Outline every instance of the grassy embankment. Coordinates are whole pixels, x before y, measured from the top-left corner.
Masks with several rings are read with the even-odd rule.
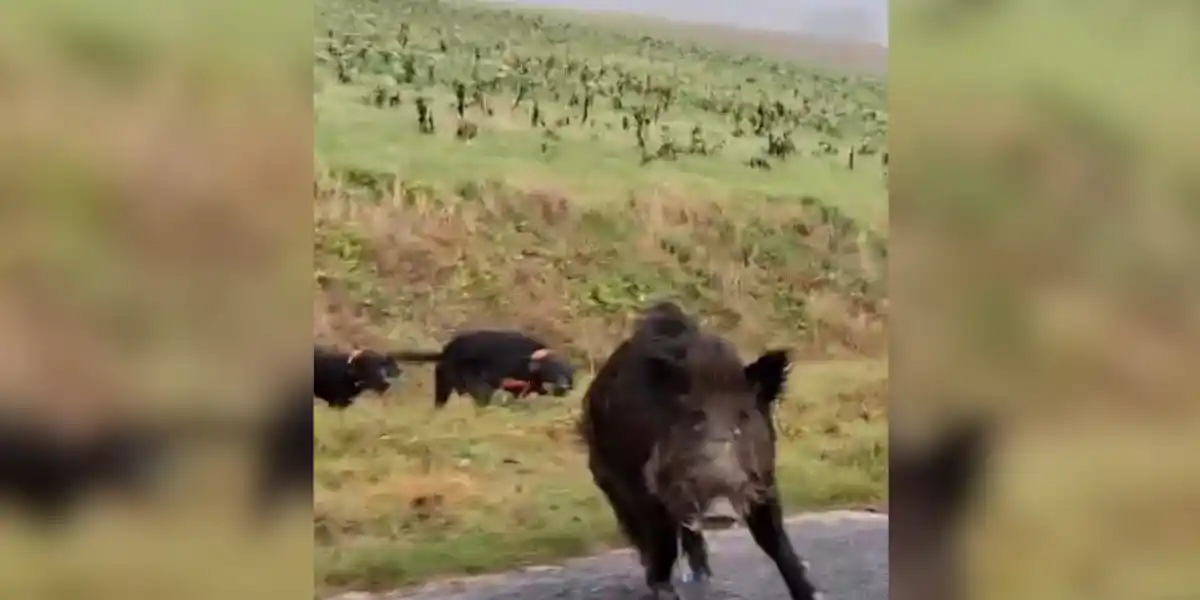
[[[872,502],[885,490],[887,452],[885,91],[881,81],[815,72],[783,59],[733,55],[731,37],[708,51],[699,34],[655,33],[656,26],[570,24],[563,16],[420,2],[378,3],[319,2],[315,104],[318,173],[314,333],[322,342],[433,348],[455,329],[479,325],[520,327],[544,337],[589,370],[619,341],[633,312],[651,298],[672,297],[740,345],[748,357],[771,343],[793,346],[799,362],[780,414],[780,468],[786,502],[792,510]],[[588,552],[619,541],[611,515],[590,481],[572,428],[579,397],[478,410],[462,399],[437,416],[432,412],[429,368],[413,367],[395,392],[338,415],[318,408],[315,519],[318,585],[325,589],[397,586],[441,574],[482,571]],[[433,123],[420,124],[418,104],[428,107]],[[459,117],[455,89],[461,82],[465,107]]]

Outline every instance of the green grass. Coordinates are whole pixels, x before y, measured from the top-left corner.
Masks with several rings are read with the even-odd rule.
[[[515,11],[433,3],[369,4],[360,9],[322,2],[318,30],[334,36],[317,40],[317,161],[325,168],[401,173],[405,179],[441,183],[490,178],[554,188],[574,197],[610,198],[656,188],[683,195],[754,197],[811,195],[839,207],[870,224],[886,211],[886,185],[879,155],[886,141],[886,97],[881,81],[855,76],[837,76],[763,58],[705,52],[693,44],[648,40],[614,30],[559,26],[554,19]],[[680,148],[690,147],[695,127],[707,147],[723,146],[714,156],[685,155],[643,166],[633,130],[636,108],[654,109],[660,96],[640,91],[649,78],[650,86],[673,93],[670,106],[646,127],[646,152],[655,153],[669,138]],[[478,88],[492,113],[468,105],[462,119],[478,127],[478,135],[467,144],[453,136],[458,122],[453,86],[463,82],[469,104]],[[787,160],[766,154],[767,135],[790,135],[796,151]],[[418,131],[416,101],[427,97],[438,133],[424,135]],[[400,105],[377,107],[370,100],[376,88],[399,97]],[[589,89],[595,94],[588,122],[581,125],[582,101]],[[751,122],[759,107],[779,113],[765,118],[761,132]],[[773,167],[766,173],[745,163],[755,157],[765,158]],[[546,126],[530,126],[535,101]],[[340,62],[350,81],[341,85],[336,74]],[[398,39],[403,23],[410,25],[404,46]],[[853,171],[848,166],[851,147],[859,153]],[[405,65],[412,62],[413,82],[406,82]],[[524,85],[524,99],[513,106]]]
[[[885,490],[887,457],[886,96],[882,81],[834,74],[780,59],[710,48],[697,35],[652,37],[633,32],[628,21],[585,24],[576,17],[442,2],[375,3],[327,0],[318,3],[316,84],[315,337],[328,344],[431,348],[466,326],[509,326],[532,332],[591,371],[621,339],[629,317],[652,298],[673,298],[751,355],[772,344],[792,347],[798,362],[780,416],[779,470],[787,508],[792,511],[878,501]],[[583,554],[619,543],[611,515],[591,481],[573,428],[579,397],[478,410],[463,400],[434,414],[428,369],[414,366],[393,393],[338,415],[317,408],[316,509],[317,584],[322,590],[396,587],[440,575],[486,571]],[[484,100],[457,115],[455,85],[462,82],[468,105],[479,90]],[[435,127],[423,132],[418,123],[417,98],[428,101]],[[787,134],[791,151],[767,153],[768,141]],[[635,134],[639,109],[647,118],[644,150]],[[588,122],[581,124],[582,98],[594,93]],[[691,144],[695,128],[704,143]]]

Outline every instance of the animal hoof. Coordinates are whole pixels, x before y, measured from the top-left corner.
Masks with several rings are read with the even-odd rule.
[[[693,582],[701,582],[706,581],[712,577],[712,572],[710,568],[703,566],[689,565],[688,570],[680,570],[682,571],[680,576],[683,581],[688,583]]]
[[[698,572],[689,570],[682,574],[681,578],[684,583],[685,596],[690,600],[701,600],[709,598],[711,593],[711,574],[702,571]]]
[[[664,584],[657,584],[651,588],[651,593],[649,597],[652,600],[680,600],[680,597],[672,584],[666,583]]]

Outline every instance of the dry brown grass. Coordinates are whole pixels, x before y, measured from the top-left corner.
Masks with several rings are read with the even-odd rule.
[[[879,278],[856,231],[843,235],[802,204],[757,206],[658,196],[611,204],[575,203],[554,193],[495,188],[468,199],[437,191],[404,190],[382,199],[365,200],[332,190],[317,200],[318,282],[316,336],[333,343],[390,344],[406,341],[427,345],[457,329],[484,326],[505,326],[525,329],[587,361],[600,360],[624,334],[629,316],[653,296],[672,296],[684,302],[724,334],[749,348],[784,342],[796,350],[798,359],[881,357],[886,349],[886,305]]]

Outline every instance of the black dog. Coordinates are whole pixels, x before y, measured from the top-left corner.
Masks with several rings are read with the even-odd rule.
[[[443,408],[452,393],[469,394],[480,407],[488,405],[496,391],[503,389],[520,398],[533,394],[563,396],[574,388],[574,369],[539,340],[519,332],[502,330],[477,330],[459,334],[449,341],[440,352],[392,352],[387,356],[403,362],[436,362],[434,407]]]
[[[132,494],[143,494],[157,478],[166,448],[166,440],[156,432],[129,424],[117,424],[106,426],[78,440],[69,440],[54,433],[35,420],[12,414],[5,414],[0,417],[0,497],[17,505],[39,525],[54,525],[66,522],[84,498],[99,488],[113,488]]]
[[[399,377],[401,372],[396,360],[388,356],[371,350],[361,349],[348,353],[342,352],[314,345],[314,359],[312,375],[312,392],[314,396],[323,400],[331,407],[337,409],[344,409],[351,405],[360,394],[368,390],[383,394],[390,389],[392,379]]]
[[[342,410],[350,406],[362,392],[371,391],[382,394],[390,389],[392,380],[402,373],[395,360],[378,352],[362,349],[347,353],[314,345],[314,359],[310,385],[301,378],[291,379],[286,387],[275,390],[272,405],[266,419],[257,430],[256,445],[257,475],[255,483],[254,506],[256,518],[261,522],[287,499],[311,500],[314,446],[313,431],[314,417],[307,393],[310,386],[312,396],[323,400],[332,408]]]
[[[311,505],[312,497],[315,441],[313,437],[314,417],[313,410],[302,390],[298,388],[278,397],[260,428],[255,442],[258,468],[255,482],[254,513],[257,521],[262,524],[288,498]]]
[[[961,555],[957,537],[962,521],[976,500],[987,493],[990,456],[1000,434],[995,418],[983,414],[966,417],[954,423],[929,445],[923,448],[909,444],[893,444],[889,464],[889,495],[890,529],[893,552],[891,588],[892,598],[935,600],[963,597],[963,587]]]

